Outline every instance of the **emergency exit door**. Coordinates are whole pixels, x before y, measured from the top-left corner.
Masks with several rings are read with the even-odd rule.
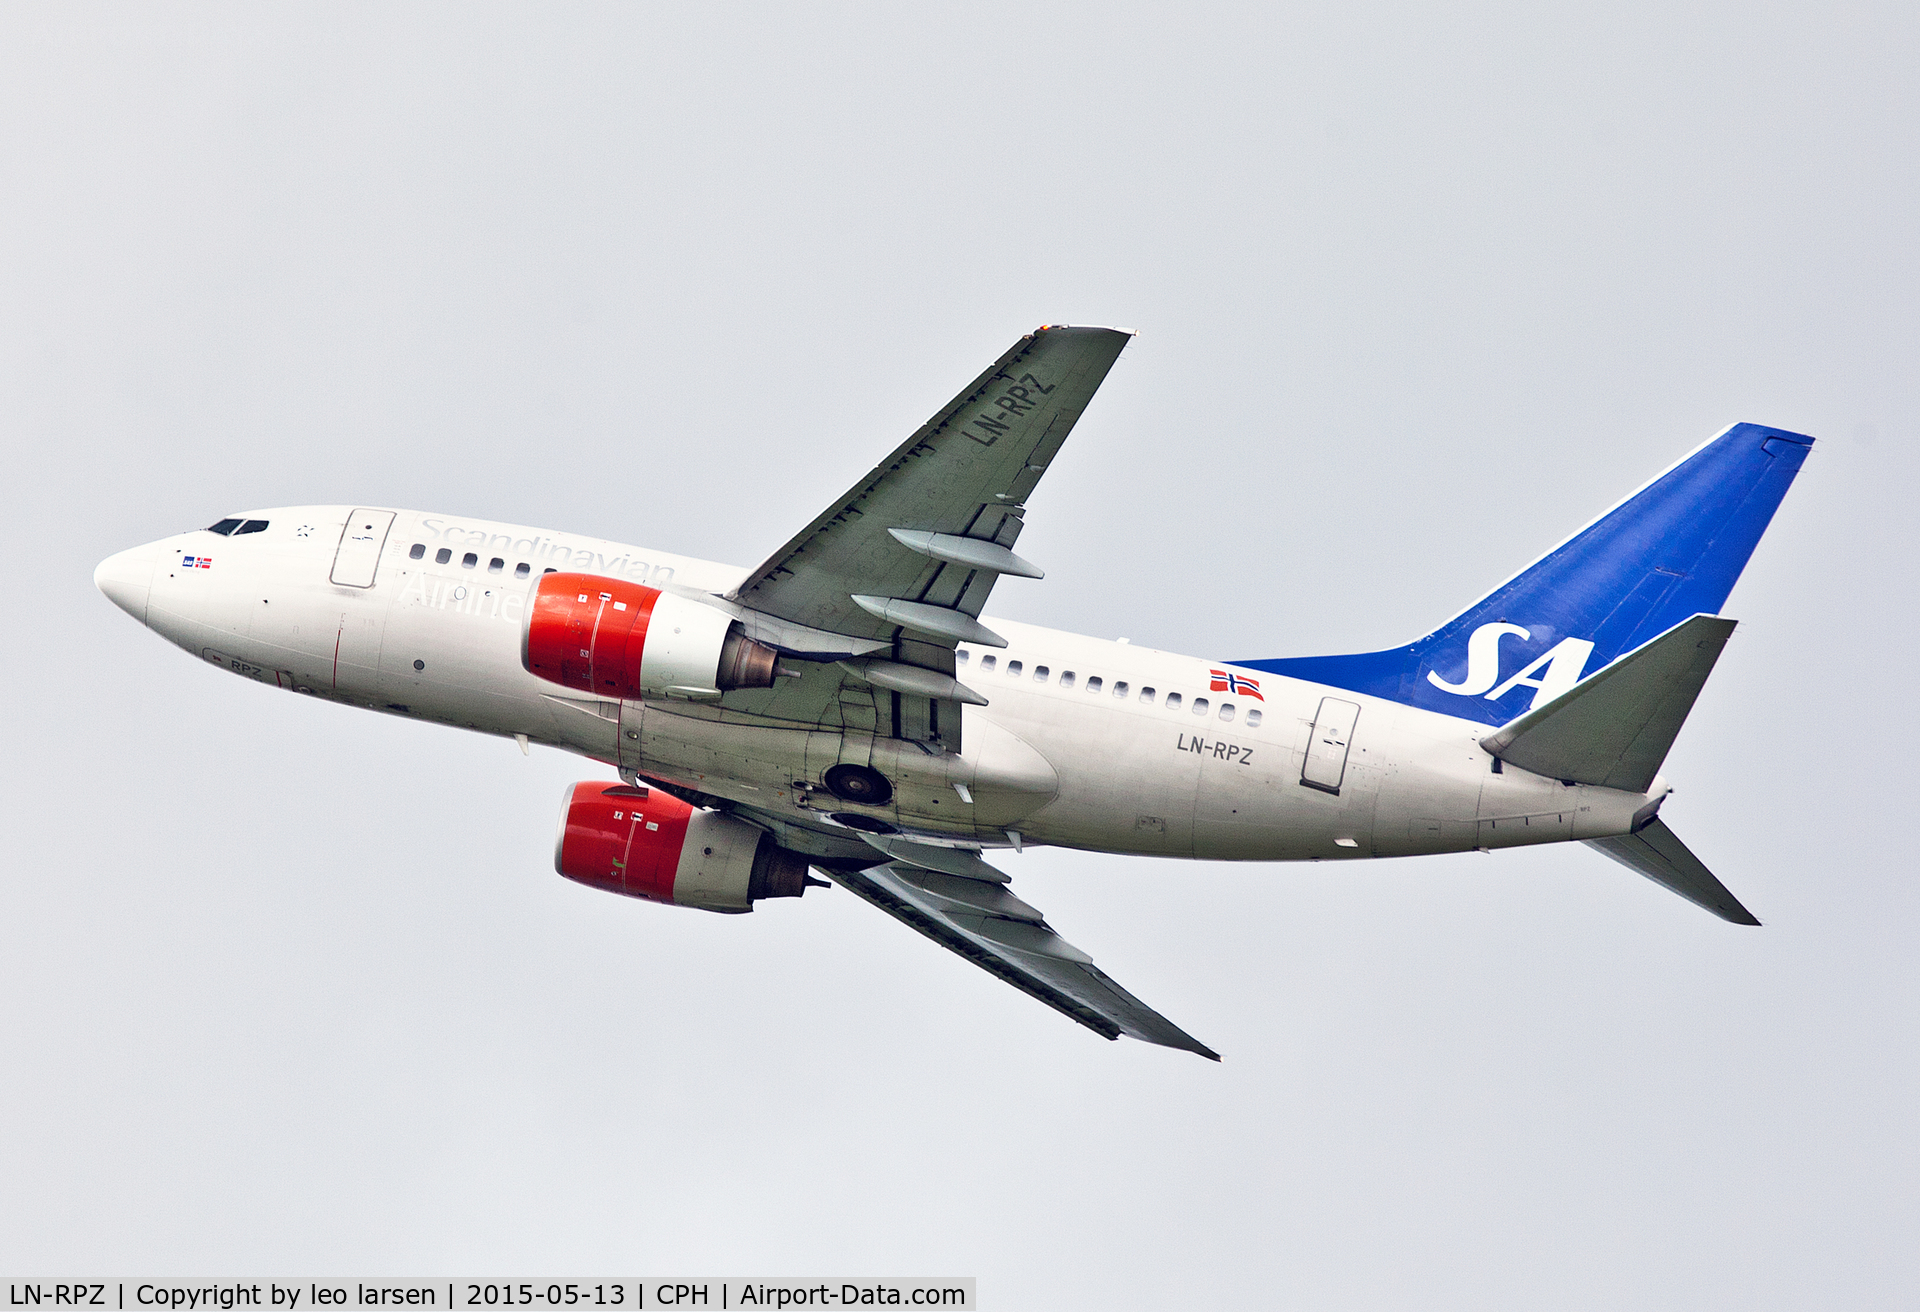
[[[1353,730],[1360,708],[1357,704],[1334,698],[1322,698],[1312,729],[1302,771],[1301,784],[1337,795],[1341,788]]]
[[[396,512],[356,508],[343,527],[330,578],[333,583],[346,586],[365,588],[373,585],[381,553]]]

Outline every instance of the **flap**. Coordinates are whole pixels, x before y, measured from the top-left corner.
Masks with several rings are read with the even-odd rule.
[[[893,835],[883,835],[861,832],[860,837],[867,843],[893,859],[896,864],[905,863],[926,870],[969,879],[1003,884],[1009,882],[1009,877],[984,861],[976,849],[950,847],[918,842]]]

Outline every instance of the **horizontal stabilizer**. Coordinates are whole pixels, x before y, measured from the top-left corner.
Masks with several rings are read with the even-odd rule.
[[[1640,793],[1649,789],[1700,691],[1734,629],[1735,621],[1697,614],[1480,741],[1483,748],[1499,759],[1552,778]]]
[[[1759,922],[1662,821],[1656,817],[1636,832],[1628,835],[1587,841],[1587,845],[1723,919],[1735,924],[1758,926]]]

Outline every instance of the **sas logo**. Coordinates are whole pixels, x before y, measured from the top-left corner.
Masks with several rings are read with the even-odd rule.
[[[1505,680],[1500,682],[1500,641],[1510,634],[1525,640],[1531,639],[1531,630],[1515,624],[1496,622],[1478,626],[1467,641],[1467,672],[1458,683],[1443,679],[1436,671],[1428,671],[1427,680],[1438,689],[1458,696],[1481,696],[1496,701],[1517,687],[1530,687],[1536,690],[1528,709],[1546,703],[1574,686],[1580,679],[1595,643],[1570,636]]]
[[[212,563],[211,557],[203,556],[190,556],[183,556],[182,567],[190,569],[209,569]]]
[[[1210,671],[1210,692],[1227,692],[1250,697],[1256,700],[1264,701],[1257,680],[1213,667]]]

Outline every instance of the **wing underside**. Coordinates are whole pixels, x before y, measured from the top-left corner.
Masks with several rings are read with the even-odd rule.
[[[1125,1035],[1149,1043],[1185,1050],[1218,1061],[1215,1053],[1125,990],[1092,963],[1092,958],[1056,934],[1038,912],[1008,891],[1004,884],[972,874],[953,874],[928,869],[904,860],[892,860],[861,869],[826,871],[836,882],[936,942],[1110,1040]]]

